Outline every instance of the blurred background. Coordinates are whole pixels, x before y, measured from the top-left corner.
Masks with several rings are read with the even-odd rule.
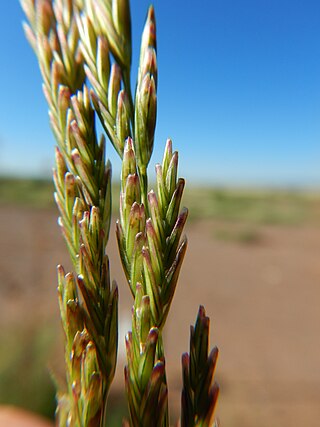
[[[188,349],[189,325],[195,321],[199,304],[204,304],[211,319],[211,345],[219,346],[220,356],[216,376],[222,390],[216,412],[224,426],[239,427],[302,425],[318,427],[320,412],[320,310],[320,167],[320,4],[315,0],[244,0],[184,1],[154,0],[157,22],[159,79],[156,140],[150,170],[161,160],[166,138],[171,137],[180,155],[180,176],[186,177],[187,185],[183,204],[191,210],[187,231],[189,247],[165,332],[167,364],[172,422],[179,417],[181,378],[180,357]],[[13,403],[52,418],[55,409],[54,388],[50,373],[63,378],[63,350],[56,291],[56,264],[61,263],[70,268],[67,253],[56,222],[57,213],[52,196],[51,172],[55,145],[48,122],[47,106],[41,91],[41,79],[36,59],[23,34],[22,27],[23,15],[18,2],[5,2],[0,15],[1,86],[0,127],[0,403]],[[110,401],[112,416],[111,425],[119,425],[124,411],[123,397],[124,335],[130,327],[130,308],[132,304],[119,263],[113,232],[110,243],[111,272],[120,287],[120,306],[119,363]],[[132,0],[133,42],[133,88],[138,64],[140,37],[149,2],[143,0]],[[114,182],[120,177],[120,163],[110,144],[108,154],[112,162]],[[115,191],[114,219],[117,217],[117,191]]]

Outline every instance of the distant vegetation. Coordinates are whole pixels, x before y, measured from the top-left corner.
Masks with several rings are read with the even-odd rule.
[[[296,225],[308,223],[320,223],[320,193],[297,190],[236,189],[187,187],[185,193],[183,204],[189,208],[191,220],[213,219],[217,220],[247,223],[259,225],[266,224],[273,224]],[[55,208],[53,197],[53,184],[50,180],[28,179],[0,178],[0,205],[13,205],[37,208]],[[119,205],[118,201],[119,185],[115,184],[114,188],[113,211],[118,212]]]
[[[53,207],[54,206],[53,195],[53,184],[51,180],[39,179],[2,178],[0,179],[0,205],[7,205],[28,206],[36,208]]]
[[[320,214],[320,193],[294,190],[286,190],[248,189],[188,188],[184,200],[191,213],[191,219],[211,219],[225,221],[240,222],[261,225],[274,224],[297,225],[312,222],[319,222]]]

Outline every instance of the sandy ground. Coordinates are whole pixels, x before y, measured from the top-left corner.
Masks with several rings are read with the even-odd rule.
[[[220,354],[216,377],[222,389],[216,412],[225,427],[281,427],[293,425],[319,426],[320,406],[320,229],[314,226],[295,228],[291,226],[259,227],[259,242],[249,244],[214,239],[214,232],[222,223],[208,222],[190,224],[187,230],[189,246],[165,332],[167,367],[172,414],[176,414],[179,406],[181,381],[180,357],[183,352],[188,350],[189,326],[195,320],[199,304],[204,304],[211,321],[211,344],[219,346]],[[13,324],[18,326],[30,320],[30,305],[33,313],[33,323],[59,329],[56,289],[55,265],[62,263],[68,267],[68,259],[56,221],[56,211],[0,207],[0,291],[0,324],[2,328]],[[132,303],[118,260],[114,236],[112,232],[109,250],[113,276],[118,282],[120,290],[120,361],[114,385],[122,390],[122,367],[124,363],[123,337],[130,324],[130,308]],[[54,356],[49,362],[58,367],[63,357]]]
[[[19,408],[7,406],[0,406],[0,427],[53,427],[51,422],[43,418],[36,415],[37,414],[32,414]]]

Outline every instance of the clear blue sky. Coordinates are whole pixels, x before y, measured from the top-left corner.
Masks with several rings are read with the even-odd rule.
[[[180,173],[191,182],[205,182],[213,184],[273,185],[280,186],[303,185],[320,186],[320,0],[155,0],[158,40],[159,86],[158,95],[158,115],[155,152],[151,160],[151,167],[161,159],[166,138],[171,137],[180,154]],[[49,175],[53,162],[54,142],[48,123],[46,103],[42,94],[40,73],[33,53],[26,41],[21,26],[23,16],[18,0],[2,2],[0,18],[0,46],[1,58],[0,69],[1,91],[0,114],[0,174]],[[134,48],[133,73],[136,73],[140,36],[149,2],[142,0],[131,0]],[[120,164],[110,145],[109,152],[114,165],[114,177],[118,176]]]

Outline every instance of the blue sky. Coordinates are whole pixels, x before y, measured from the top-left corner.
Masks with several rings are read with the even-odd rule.
[[[180,154],[180,172],[189,182],[225,185],[320,186],[320,1],[314,0],[201,0],[197,2],[188,0],[154,0],[157,20],[159,78],[158,99],[158,116],[154,154],[151,160],[151,169],[161,158],[166,138],[171,137]],[[7,1],[1,6],[0,25],[0,77],[1,83],[0,122],[0,174],[49,175],[53,162],[54,144],[47,118],[47,106],[41,91],[41,78],[33,52],[25,40],[21,25],[24,17],[18,1]],[[132,0],[133,38],[133,76],[136,72],[140,36],[149,2],[142,0]],[[114,166],[114,177],[119,175],[120,163],[110,145],[109,154]]]

